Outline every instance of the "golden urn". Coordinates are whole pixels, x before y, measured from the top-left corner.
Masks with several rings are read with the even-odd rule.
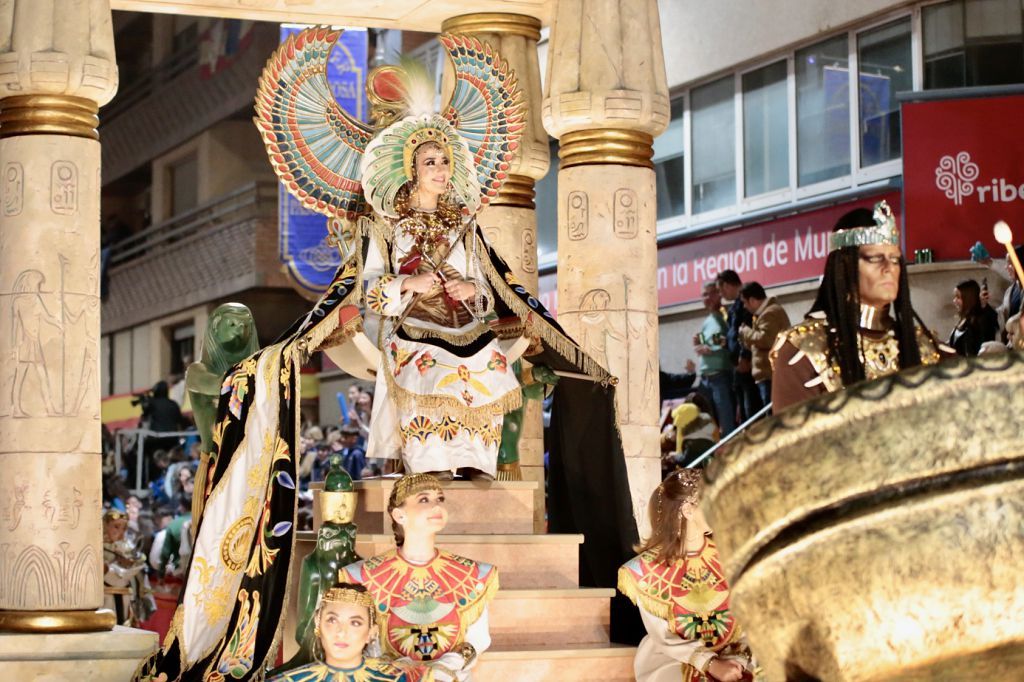
[[[704,505],[724,561],[735,609],[769,681],[996,680],[1024,679],[1024,431],[1024,356],[1012,353],[918,368],[818,398],[755,426],[710,466]]]

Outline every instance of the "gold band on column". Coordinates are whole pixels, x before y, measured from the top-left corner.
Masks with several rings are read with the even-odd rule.
[[[41,634],[110,631],[116,624],[116,617],[113,611],[105,608],[93,611],[22,611],[0,610],[0,632],[29,633]]]
[[[451,33],[474,34],[501,34],[518,35],[534,41],[540,38],[541,21],[533,16],[509,13],[474,13],[452,17],[442,22],[442,32]]]
[[[580,165],[611,164],[653,168],[653,137],[647,133],[625,129],[604,128],[563,133],[560,140],[559,157],[561,161],[560,168],[567,168]]]
[[[488,205],[493,206],[505,206],[535,209],[535,181],[529,176],[514,174],[510,174],[501,187],[497,196]]]
[[[49,134],[81,137],[98,140],[98,107],[95,101],[86,98],[64,95],[37,95],[29,95],[8,97],[0,100],[0,138],[36,134]]]

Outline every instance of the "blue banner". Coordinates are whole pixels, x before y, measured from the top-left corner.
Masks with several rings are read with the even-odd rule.
[[[341,261],[338,249],[328,243],[327,217],[305,208],[279,184],[279,250],[280,258],[294,287],[305,296],[315,299],[325,290]],[[367,120],[368,106],[365,94],[367,66],[368,36],[366,28],[345,29],[330,55],[328,63],[328,80],[334,95],[340,106],[352,116],[363,121]],[[299,33],[305,26],[282,25],[280,35],[281,43],[290,35]]]

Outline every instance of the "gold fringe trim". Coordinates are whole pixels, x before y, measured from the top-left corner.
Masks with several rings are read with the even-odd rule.
[[[486,325],[478,324],[471,331],[460,334],[421,328],[412,326],[407,323],[403,323],[402,328],[411,338],[418,340],[422,339],[437,338],[458,346],[466,346],[471,344],[489,331],[489,329]]]
[[[672,607],[670,602],[658,600],[643,591],[639,586],[633,573],[627,567],[621,567],[618,572],[617,589],[633,603],[659,618],[671,622],[673,618]]]
[[[400,411],[417,413],[432,419],[448,416],[459,421],[465,426],[471,428],[479,428],[490,426],[493,419],[501,416],[522,406],[522,389],[517,385],[502,396],[484,405],[473,407],[468,406],[457,398],[447,395],[436,394],[420,395],[405,389],[396,382],[390,357],[386,351],[382,350],[380,371],[384,373],[389,397]],[[378,345],[383,349],[384,325],[380,326]]]
[[[488,282],[499,298],[518,316],[526,321],[527,329],[531,335],[539,336],[561,356],[582,369],[587,374],[603,384],[608,384],[612,376],[608,371],[592,358],[570,338],[558,332],[540,315],[519,299],[493,266],[489,258],[481,258],[480,263]],[[487,248],[481,243],[479,248]]]
[[[497,464],[496,480],[501,481],[524,481],[521,468],[519,461],[514,463],[502,464]]]
[[[463,631],[478,620],[499,589],[498,568],[492,565],[491,572],[487,579],[483,590],[479,597],[471,603],[458,610],[460,615],[461,624]]]
[[[313,328],[303,336],[294,341],[298,351],[303,354],[302,359],[297,364],[301,365],[303,360],[311,354],[325,345],[327,341],[331,341],[330,347],[339,345],[362,330],[362,318],[360,314],[346,321],[344,325],[340,324],[340,311],[345,307],[358,304],[361,297],[360,293],[362,288],[360,278],[362,271],[362,264],[360,256],[356,254],[356,271],[354,276],[356,280],[351,291],[333,309],[326,318],[315,324]]]

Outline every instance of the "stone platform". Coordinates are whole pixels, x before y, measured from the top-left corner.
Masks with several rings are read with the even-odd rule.
[[[10,682],[124,682],[130,679],[142,659],[153,651],[157,644],[157,633],[117,626],[111,632],[62,634],[0,634],[0,680]]]

